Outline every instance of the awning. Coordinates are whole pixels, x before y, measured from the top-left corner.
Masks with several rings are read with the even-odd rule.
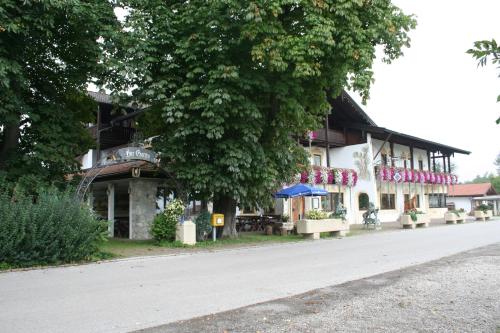
[[[328,191],[320,188],[316,188],[305,184],[298,184],[281,190],[274,195],[275,198],[291,198],[303,196],[324,196],[328,195]]]

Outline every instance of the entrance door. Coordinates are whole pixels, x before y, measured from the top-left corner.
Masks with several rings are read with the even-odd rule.
[[[301,217],[303,217],[304,211],[304,197],[298,197],[292,199],[292,221],[295,222],[299,220],[300,220]]]

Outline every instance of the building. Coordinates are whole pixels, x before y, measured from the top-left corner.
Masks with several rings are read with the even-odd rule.
[[[325,188],[330,194],[326,197],[297,198],[289,200],[277,199],[274,214],[290,214],[293,221],[302,218],[308,210],[315,209],[333,212],[340,202],[346,207],[348,223],[362,223],[362,216],[370,203],[380,209],[379,217],[382,222],[396,221],[405,209],[415,207],[429,213],[434,217],[442,217],[446,209],[446,196],[449,186],[457,181],[456,177],[450,174],[450,160],[456,153],[469,155],[467,151],[379,127],[352,99],[347,93],[343,92],[338,98],[331,100],[332,110],[324,121],[324,127],[310,133],[308,137],[296,138],[310,152],[310,169],[297,176],[296,182],[309,182]],[[138,239],[150,239],[150,227],[156,213],[162,210],[166,202],[175,192],[171,177],[155,163],[141,159],[115,159],[119,154],[149,154],[146,141],[136,133],[136,121],[144,111],[133,106],[116,107],[107,95],[100,93],[89,93],[98,103],[97,124],[89,124],[89,129],[96,141],[96,147],[80,158],[85,175],[84,195],[88,185],[89,201],[99,215],[111,221],[109,232],[110,236]],[[189,206],[190,214],[195,214],[201,209],[200,202],[191,202]]]
[[[309,134],[309,138],[302,139],[302,144],[310,153],[310,170],[297,176],[296,182],[306,182],[325,188],[330,193],[328,197],[305,197],[288,200],[279,199],[277,203],[277,211],[284,214],[290,214],[293,222],[303,217],[310,209],[334,211],[339,201],[347,210],[347,220],[352,224],[363,223],[362,215],[371,202],[379,210],[379,219],[383,222],[396,221],[406,209],[415,208],[430,214],[430,218],[442,218],[447,209],[446,196],[450,187],[457,182],[457,177],[451,174],[451,158],[456,154],[470,154],[468,151],[380,127],[344,92],[337,98],[331,102],[332,108],[331,112],[325,119],[325,127]]]
[[[449,206],[453,209],[463,209],[470,214],[476,205],[475,201],[478,201],[489,196],[493,196],[497,194],[491,183],[481,183],[477,184],[459,184],[451,187],[447,198]]]

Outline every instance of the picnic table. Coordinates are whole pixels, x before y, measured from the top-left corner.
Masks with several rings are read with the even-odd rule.
[[[241,214],[236,217],[236,229],[238,232],[247,231],[252,231],[256,232],[260,231],[264,231],[267,225],[271,225],[277,222],[281,219],[281,215],[267,214],[260,215],[256,214]]]

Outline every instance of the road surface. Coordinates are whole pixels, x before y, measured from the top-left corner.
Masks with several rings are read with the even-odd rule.
[[[137,258],[97,264],[5,273],[0,273],[0,332],[124,332],[161,325],[171,322],[228,310],[257,303],[294,295],[315,289],[343,283],[410,266],[486,245],[500,242],[500,221],[487,222],[412,230],[406,230],[334,239],[185,255]]]

